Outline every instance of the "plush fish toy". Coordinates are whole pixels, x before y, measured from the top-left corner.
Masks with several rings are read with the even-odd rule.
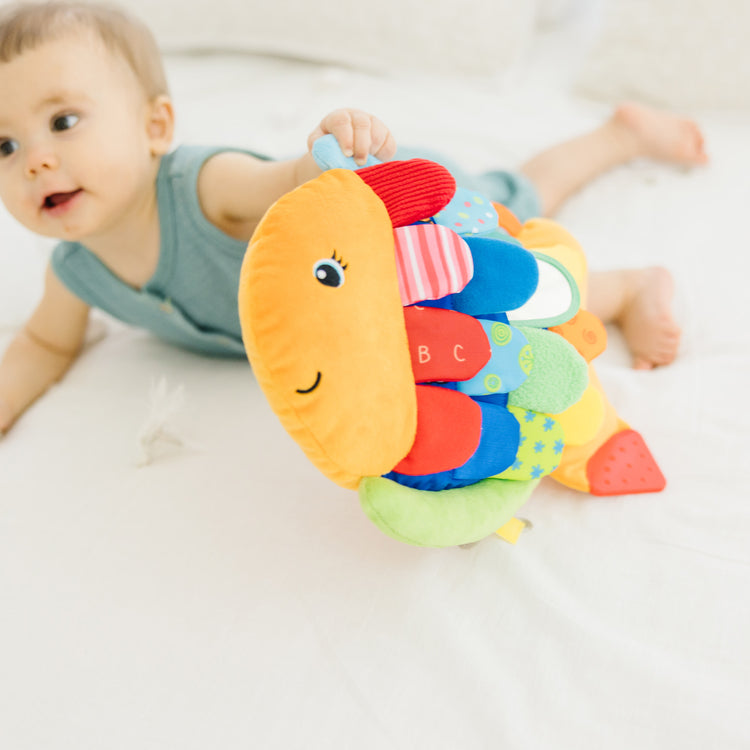
[[[508,209],[458,185],[444,166],[422,159],[372,164],[359,168],[341,155],[331,135],[316,142],[314,156],[328,171],[279,199],[264,216],[250,242],[240,275],[239,310],[245,348],[256,377],[283,425],[321,472],[342,486],[358,490],[364,512],[383,531],[404,543],[440,547],[469,543],[496,532],[513,541],[519,527],[513,516],[545,475],[592,495],[612,495],[660,491],[666,481],[640,435],[621,420],[607,399],[590,363],[606,346],[605,326],[585,309],[586,259],[576,240],[557,223],[539,218],[521,225]]]

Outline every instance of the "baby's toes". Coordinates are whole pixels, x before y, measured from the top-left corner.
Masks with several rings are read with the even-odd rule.
[[[701,131],[697,125],[690,121],[684,123],[683,134],[680,145],[680,156],[684,161],[694,163],[705,163],[708,159],[705,149],[705,140]]]
[[[648,358],[640,356],[633,357],[633,369],[638,370],[650,370],[654,368],[654,364]]]

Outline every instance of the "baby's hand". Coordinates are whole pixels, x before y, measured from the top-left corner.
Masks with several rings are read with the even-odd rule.
[[[396,151],[395,140],[387,127],[376,117],[360,110],[352,109],[339,109],[328,114],[308,137],[308,149],[312,149],[312,144],[319,138],[329,133],[334,135],[344,155],[348,157],[353,156],[357,164],[364,165],[368,154],[372,154],[382,161],[386,161],[393,157]]]

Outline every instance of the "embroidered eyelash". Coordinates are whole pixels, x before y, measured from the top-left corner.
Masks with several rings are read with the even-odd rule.
[[[335,261],[340,265],[343,270],[345,270],[348,268],[348,264],[345,263],[342,257],[337,257],[337,253],[334,249],[333,256],[332,254],[331,259]]]

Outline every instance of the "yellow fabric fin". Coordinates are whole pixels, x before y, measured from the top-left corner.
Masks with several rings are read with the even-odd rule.
[[[560,414],[555,416],[562,428],[566,446],[580,446],[594,438],[602,426],[605,416],[605,398],[601,389],[596,382],[590,381],[588,387],[579,401]]]
[[[573,277],[578,285],[581,301],[581,307],[586,308],[587,290],[587,266],[586,257],[578,241],[565,229],[554,221],[546,218],[536,218],[525,222],[517,237],[524,247],[530,250],[536,250],[552,257],[566,267]]]

